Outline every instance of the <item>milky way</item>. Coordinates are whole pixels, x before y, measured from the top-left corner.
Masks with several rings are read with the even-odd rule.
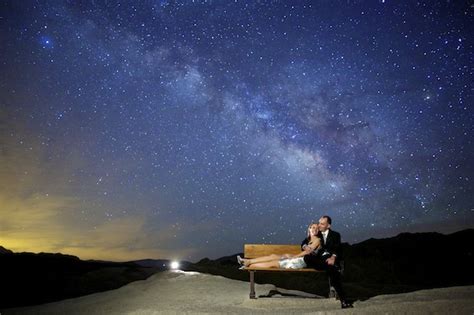
[[[387,237],[402,232],[430,231],[449,232],[474,226],[472,146],[473,112],[473,7],[462,1],[304,1],[292,3],[283,1],[91,1],[38,2],[32,1],[2,1],[0,5],[0,216],[0,245],[16,251],[49,251],[75,254],[81,257],[122,260],[140,258],[176,258],[196,260],[205,256],[217,257],[242,251],[243,243],[299,243],[304,236],[307,224],[325,214],[333,216],[333,228],[341,233],[345,242],[358,242],[370,237]]]

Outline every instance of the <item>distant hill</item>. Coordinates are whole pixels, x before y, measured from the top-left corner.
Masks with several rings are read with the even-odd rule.
[[[14,253],[12,251],[7,249],[2,246],[0,246],[0,255],[3,254],[10,254]]]
[[[468,229],[447,235],[436,233],[403,233],[391,238],[379,239],[370,239],[351,246],[345,243],[344,250],[344,255],[346,262],[346,271],[345,278],[351,282],[380,283],[421,286],[425,288],[458,285],[474,284],[474,271],[472,267],[474,263],[474,229]]]
[[[421,289],[474,284],[474,242],[474,229],[468,229],[447,235],[436,233],[403,233],[391,238],[377,239],[371,239],[352,245],[343,243],[343,255],[345,263],[343,282],[349,295],[360,299],[382,294],[408,292]],[[256,278],[257,283],[272,283],[283,288],[300,290],[321,295],[327,295],[328,291],[327,275],[323,274],[301,274],[257,273]],[[238,270],[236,259],[237,254],[220,258],[215,260],[203,259],[195,265],[197,271],[219,275],[234,279],[244,280],[248,281],[248,272]]]
[[[148,260],[149,264],[143,264],[143,261],[117,262],[90,260],[84,261],[75,256],[58,253],[15,253],[0,246],[0,278],[1,284],[4,289],[0,301],[0,309],[4,308],[40,304],[118,288],[133,281],[142,280],[157,272],[164,270],[163,263],[160,268],[158,263],[150,263],[154,260]]]

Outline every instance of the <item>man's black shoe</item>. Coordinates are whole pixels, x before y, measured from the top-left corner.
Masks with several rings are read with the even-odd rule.
[[[347,308],[353,308],[353,304],[347,301],[341,300],[341,307],[342,309]]]

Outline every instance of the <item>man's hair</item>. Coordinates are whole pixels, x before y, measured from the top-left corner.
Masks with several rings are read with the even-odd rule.
[[[326,215],[325,215],[320,218],[325,218],[327,220],[328,224],[332,224],[332,220],[330,216]]]

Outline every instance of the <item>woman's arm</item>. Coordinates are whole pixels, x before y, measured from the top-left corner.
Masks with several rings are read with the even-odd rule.
[[[301,246],[301,250],[305,250],[305,247],[306,249],[308,242],[309,244],[308,238],[305,238],[302,243]]]
[[[317,238],[311,242],[311,244],[306,245],[304,250],[298,254],[296,255],[287,255],[291,257],[287,257],[289,258],[295,258],[304,256],[309,254],[315,250],[320,246],[320,240],[321,239]]]
[[[294,255],[288,254],[282,255],[283,258],[295,258],[304,256],[309,254],[315,250],[320,246],[320,241],[319,237],[312,237],[310,242],[307,238],[302,243],[302,251],[298,254]]]
[[[295,257],[299,257],[304,256],[309,254],[315,250],[320,246],[320,241],[319,237],[312,237],[311,241],[309,243],[302,252],[295,256]]]
[[[305,250],[296,255],[291,256],[290,258],[295,258],[304,256],[310,254],[312,251],[308,245]]]

